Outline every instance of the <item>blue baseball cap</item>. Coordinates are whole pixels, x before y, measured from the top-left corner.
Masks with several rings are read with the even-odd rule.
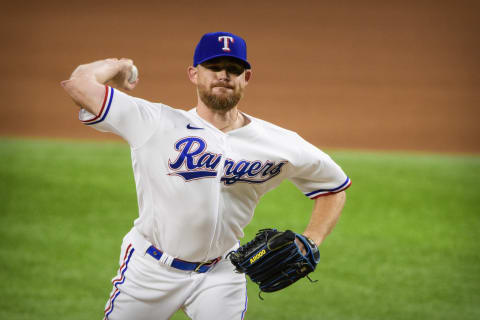
[[[204,34],[197,45],[194,53],[193,64],[196,68],[197,65],[209,60],[219,57],[232,57],[241,60],[245,65],[247,69],[251,69],[250,63],[247,60],[247,49],[245,40],[238,36],[227,32],[215,32],[213,33],[208,33]]]

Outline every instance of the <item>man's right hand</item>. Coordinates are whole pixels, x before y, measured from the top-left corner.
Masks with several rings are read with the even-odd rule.
[[[118,64],[119,71],[109,82],[114,86],[119,89],[129,90],[129,91],[134,89],[138,83],[139,79],[137,78],[135,82],[131,83],[128,81],[131,77],[133,64],[133,60],[125,58],[119,60],[115,59],[106,59],[109,60],[114,60],[108,63],[114,63]]]

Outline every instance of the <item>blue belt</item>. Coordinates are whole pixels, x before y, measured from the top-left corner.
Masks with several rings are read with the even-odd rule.
[[[186,271],[193,271],[199,273],[205,273],[219,261],[221,260],[221,256],[217,258],[206,262],[188,262],[177,258],[173,259],[171,266],[174,268]],[[160,259],[164,253],[152,245],[146,250],[146,254],[147,253],[157,260],[161,260]]]

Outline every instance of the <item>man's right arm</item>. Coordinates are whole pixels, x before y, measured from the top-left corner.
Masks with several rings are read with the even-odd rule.
[[[99,115],[105,95],[105,83],[110,82],[118,88],[123,89],[130,90],[134,89],[138,82],[138,78],[134,83],[129,83],[128,80],[131,74],[131,69],[133,65],[133,61],[129,59],[117,59],[113,58],[111,59],[101,60],[78,66],[74,71],[69,79],[61,82],[62,86],[77,105],[85,109],[95,115]]]

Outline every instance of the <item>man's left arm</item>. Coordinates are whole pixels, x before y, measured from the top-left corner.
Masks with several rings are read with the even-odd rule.
[[[314,206],[309,223],[303,234],[315,242],[318,247],[331,232],[335,226],[339,218],[346,201],[346,195],[345,191],[339,192],[316,198]],[[303,254],[304,252],[303,245],[300,245],[300,242],[297,238],[297,244],[299,244]]]

